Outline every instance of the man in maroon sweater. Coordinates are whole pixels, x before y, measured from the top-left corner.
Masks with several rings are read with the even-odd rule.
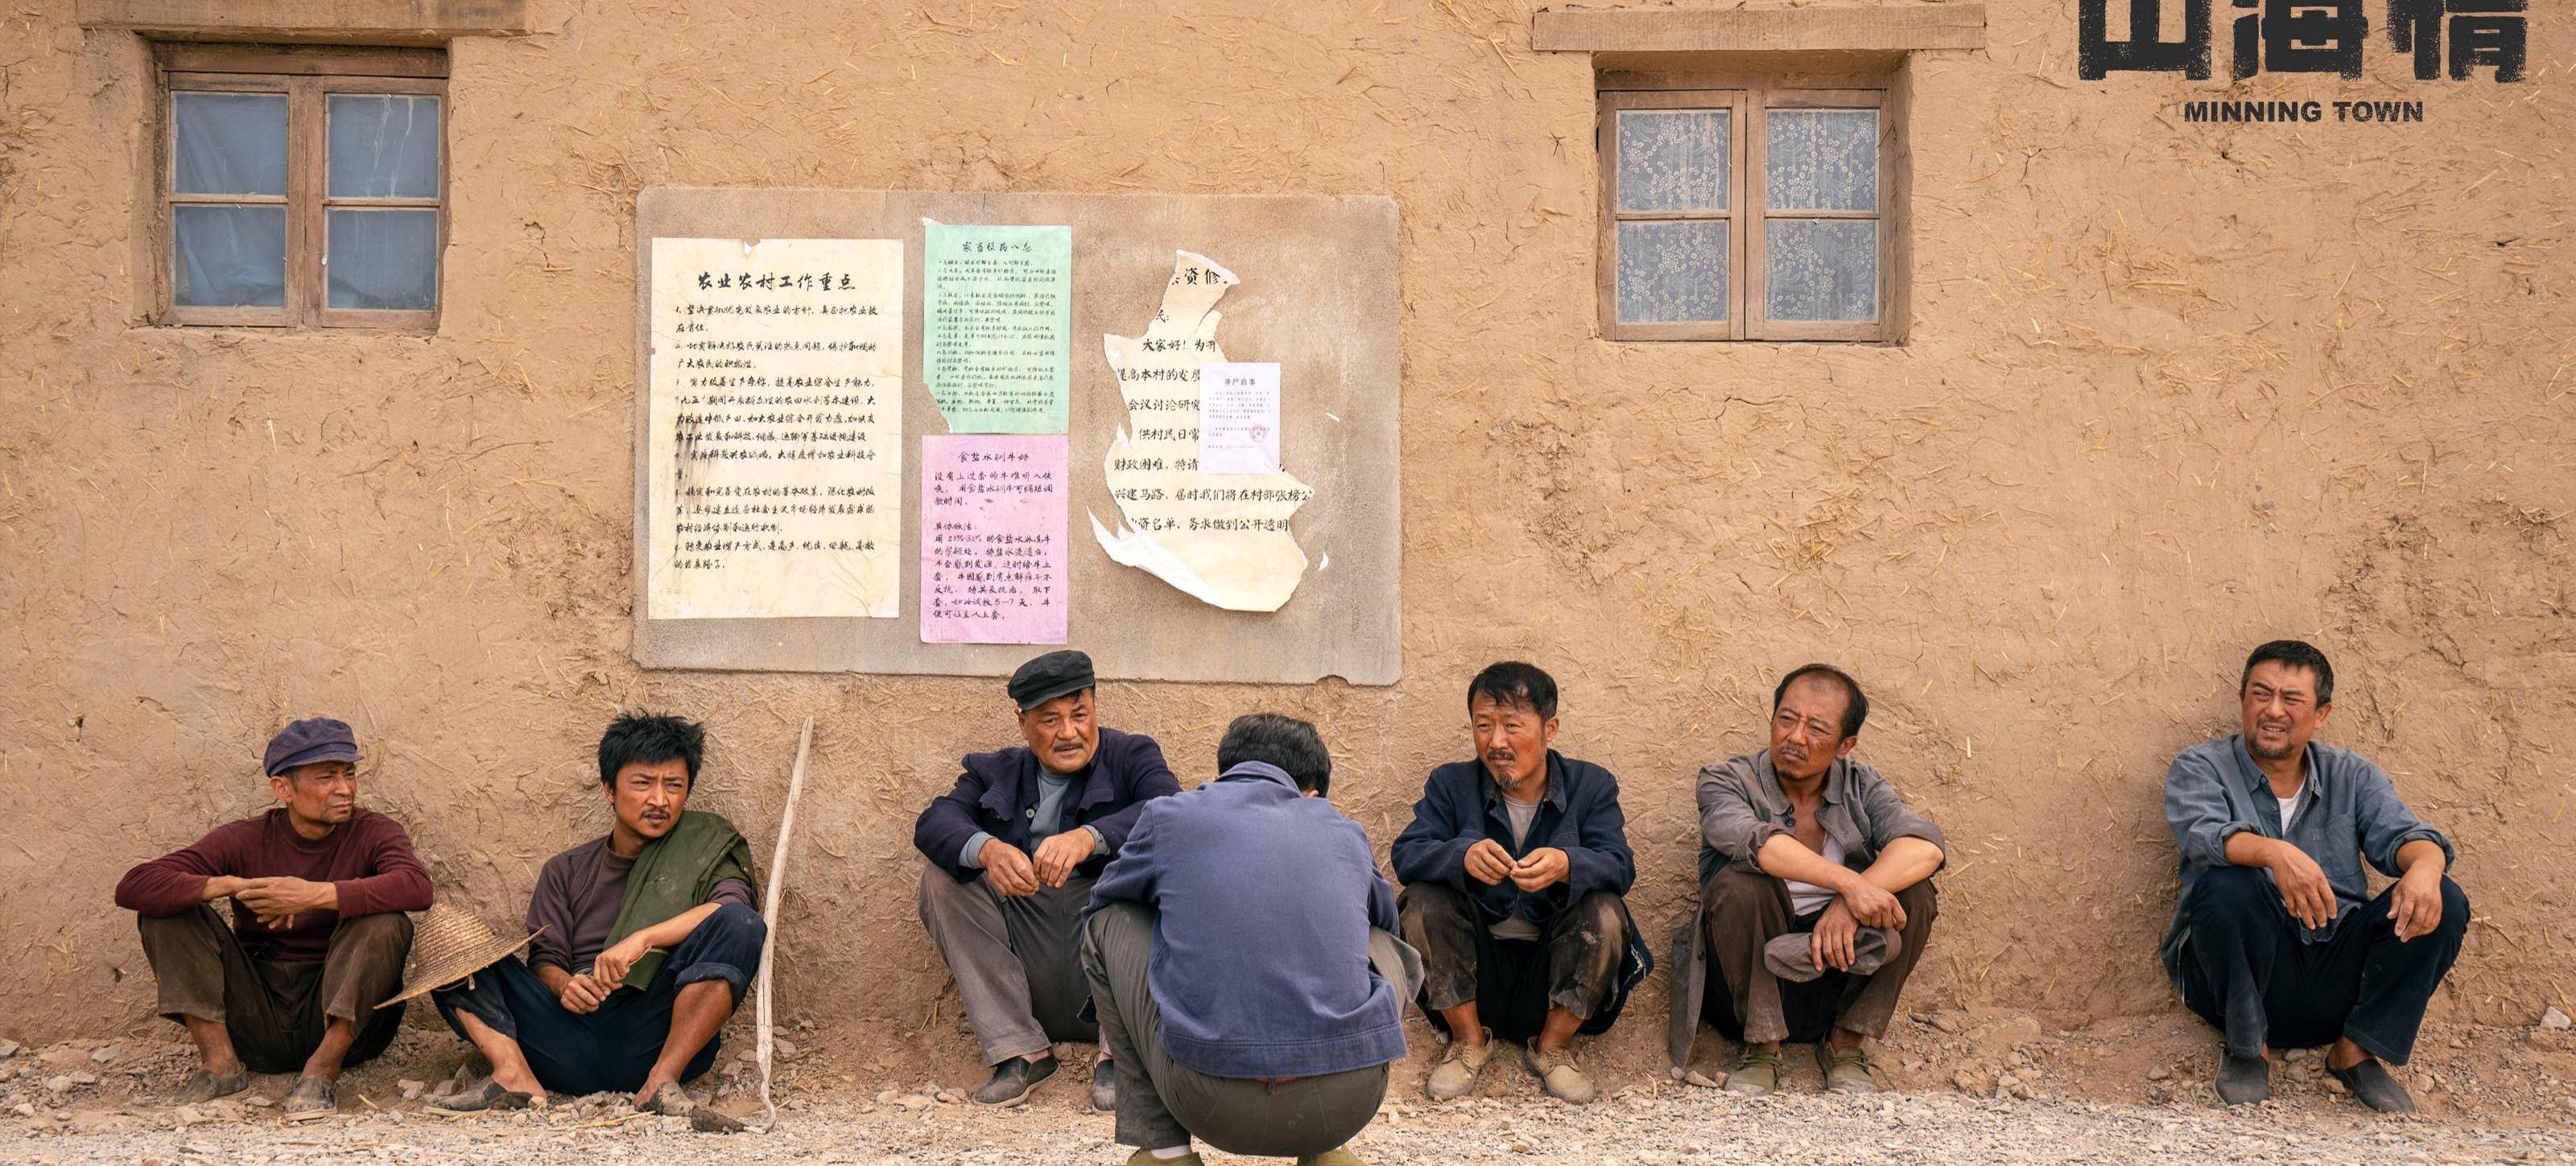
[[[138,914],[143,947],[158,981],[159,1013],[186,1026],[201,1055],[201,1066],[174,1099],[179,1104],[200,1103],[246,1091],[249,1072],[301,1072],[282,1109],[290,1120],[335,1112],[334,1083],[342,1067],[379,1055],[398,1031],[404,1009],[375,1007],[399,988],[413,930],[405,913],[430,905],[432,885],[399,822],[355,805],[357,749],[349,726],[335,719],[294,721],[269,742],[263,764],[279,806],[257,817],[225,824],[185,849],[131,868],[115,890],[115,903]],[[230,898],[229,924],[207,904]]]

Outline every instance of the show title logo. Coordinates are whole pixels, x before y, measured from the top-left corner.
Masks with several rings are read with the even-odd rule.
[[[2496,83],[2519,82],[2525,74],[2528,0],[2384,0],[2388,46],[2398,54],[2411,54],[2416,79],[2466,81],[2488,69]],[[2337,75],[2350,81],[2362,78],[2371,25],[2362,0],[2229,0],[2242,13],[2231,22],[2231,77],[2241,80],[2263,72]],[[2166,41],[2160,28],[2164,0],[2128,0],[2127,39],[2111,39],[2107,0],[2079,0],[2079,77],[2096,81],[2116,71],[2179,72],[2194,80],[2208,79],[2212,71],[2212,0],[2180,0],[2184,11],[2182,39]]]

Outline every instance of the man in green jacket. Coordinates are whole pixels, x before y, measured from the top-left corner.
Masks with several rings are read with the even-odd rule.
[[[756,881],[748,843],[723,816],[685,809],[704,753],[702,726],[676,717],[629,714],[611,723],[598,748],[599,775],[615,821],[608,835],[558,854],[544,866],[526,917],[535,936],[525,963],[512,957],[432,995],[451,1027],[485,1054],[494,1068],[490,1080],[441,1106],[453,1110],[526,1106],[549,1092],[631,1091],[637,1109],[687,1114],[694,1106],[678,1083],[704,1074],[718,1055],[718,1032],[739,1004],[758,967],[768,928],[755,909]]]

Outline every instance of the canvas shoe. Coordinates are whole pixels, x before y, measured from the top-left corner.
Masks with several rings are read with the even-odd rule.
[[[1571,1104],[1589,1104],[1597,1095],[1595,1084],[1579,1065],[1571,1048],[1553,1052],[1541,1050],[1533,1039],[1526,1047],[1526,1056],[1532,1072],[1539,1077],[1546,1092],[1551,1096]]]
[[[1454,1036],[1426,1081],[1426,1093],[1433,1100],[1451,1100],[1464,1096],[1473,1090],[1482,1069],[1491,1055],[1494,1043],[1490,1030],[1485,1030],[1483,1044],[1472,1045]]]

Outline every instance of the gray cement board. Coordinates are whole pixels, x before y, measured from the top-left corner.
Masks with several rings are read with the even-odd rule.
[[[1089,652],[1105,679],[1304,683],[1332,674],[1360,684],[1393,684],[1400,671],[1399,359],[1396,204],[1387,197],[1122,195],[651,187],[639,193],[637,215],[633,657],[646,668],[1003,676],[1039,649],[1021,645],[931,645],[919,642],[919,438],[948,431],[922,380],[922,217],[958,224],[1071,225],[1073,245],[1069,533],[1072,586],[1069,645]],[[901,238],[906,248],[902,604],[898,618],[649,619],[646,585],[651,241],[655,238]],[[1180,248],[1199,252],[1243,279],[1219,303],[1219,339],[1229,359],[1282,363],[1282,463],[1317,491],[1293,524],[1312,565],[1293,597],[1278,613],[1232,613],[1199,602],[1151,575],[1110,561],[1089,530],[1092,513],[1114,529],[1119,514],[1100,473],[1104,455],[1126,412],[1100,348],[1101,334],[1142,335]]]

